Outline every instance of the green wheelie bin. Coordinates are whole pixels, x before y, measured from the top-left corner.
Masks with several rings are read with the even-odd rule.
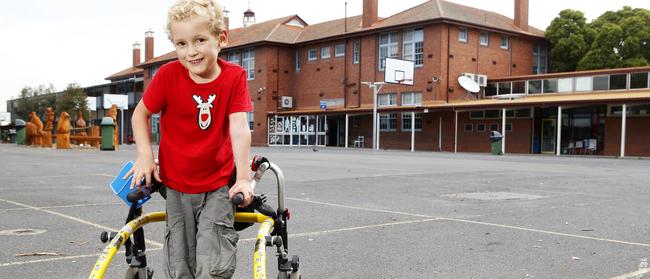
[[[496,131],[491,131],[490,135],[491,147],[491,151],[493,155],[501,155],[503,154],[502,149],[502,144],[503,136],[500,132]]]
[[[103,117],[100,126],[100,136],[101,134],[100,143],[100,150],[115,150],[114,142],[113,141],[114,135],[114,131],[115,123],[111,117]]]

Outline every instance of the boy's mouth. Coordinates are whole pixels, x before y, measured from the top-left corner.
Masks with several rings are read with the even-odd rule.
[[[201,59],[189,60],[188,61],[189,63],[195,65],[195,64],[199,64],[203,59],[202,57]]]

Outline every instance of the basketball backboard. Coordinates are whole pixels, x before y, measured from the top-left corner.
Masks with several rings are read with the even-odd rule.
[[[386,58],[385,63],[385,78],[384,82],[388,83],[409,85],[412,86],[414,82],[414,62],[412,61],[398,59],[392,58]]]

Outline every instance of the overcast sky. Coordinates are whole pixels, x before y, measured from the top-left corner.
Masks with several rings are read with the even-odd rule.
[[[0,111],[6,111],[5,101],[17,97],[23,87],[53,84],[58,91],[63,90],[67,84],[74,82],[84,87],[108,82],[103,79],[132,65],[132,45],[135,41],[142,43],[142,52],[144,56],[144,32],[151,30],[155,33],[155,57],[173,50],[164,31],[167,10],[173,0],[68,0],[60,1],[38,0],[22,0],[5,2],[0,12],[0,62]],[[317,23],[344,17],[346,1],[348,16],[361,15],[363,0],[221,0],[222,5],[230,12],[230,28],[241,27],[243,13],[249,6],[256,14],[257,22],[294,14],[298,15],[309,24]],[[626,5],[636,8],[650,9],[650,0],[529,0],[529,24],[543,31],[561,10],[569,8],[583,11],[589,21],[609,10],[617,10]],[[457,3],[499,13],[513,18],[514,0],[449,0]],[[425,0],[379,0],[379,16],[386,17],[427,1]]]

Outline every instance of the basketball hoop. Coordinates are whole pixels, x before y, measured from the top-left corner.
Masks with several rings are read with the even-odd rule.
[[[412,84],[413,79],[397,79],[395,80],[396,84],[400,85],[404,83],[407,84]]]

